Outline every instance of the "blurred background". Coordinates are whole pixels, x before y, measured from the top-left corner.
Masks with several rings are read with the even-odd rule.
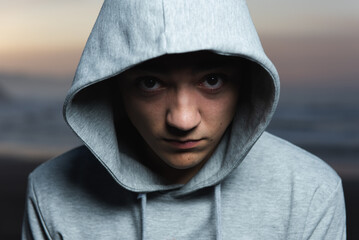
[[[353,227],[358,226],[359,212],[357,204],[359,200],[359,67],[359,1],[355,0],[338,1],[334,0],[300,1],[274,0],[269,1],[255,0],[247,0],[255,24],[261,38],[264,49],[277,67],[281,77],[281,98],[278,109],[270,126],[269,131],[286,139],[321,157],[336,170],[343,180],[347,209],[348,239],[359,239],[358,230]],[[59,1],[39,0],[0,0],[0,196],[0,239],[19,239],[24,205],[27,176],[39,163],[81,144],[65,124],[62,118],[62,102],[70,85],[84,46],[102,4],[103,0],[63,0]]]

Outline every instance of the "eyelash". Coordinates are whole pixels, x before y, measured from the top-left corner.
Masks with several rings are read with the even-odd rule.
[[[219,91],[227,81],[228,78],[227,75],[220,73],[212,73],[206,75],[198,82],[197,86],[206,92],[211,93],[215,93]],[[159,79],[157,77],[151,76],[145,76],[137,78],[135,83],[136,87],[142,91],[142,93],[150,95],[155,94],[165,87],[166,87],[164,83]],[[208,84],[208,81],[214,79],[217,83],[213,85],[212,84]],[[153,84],[153,86],[146,86],[146,81],[150,81],[149,84]]]
[[[136,80],[136,86],[140,89],[145,92],[151,93],[152,92],[158,91],[163,85],[160,80],[155,77],[149,76],[144,76],[146,77],[141,77],[137,79]],[[154,81],[154,86],[159,85],[154,89],[150,89],[152,88],[148,87],[145,86],[146,82],[145,82],[146,80],[153,81]]]
[[[206,75],[202,80],[199,85],[201,88],[206,90],[207,91],[211,92],[215,92],[221,89],[224,84],[225,84],[227,80],[227,76],[225,74],[217,73],[213,73]],[[219,86],[215,86],[216,87],[210,86],[205,86],[207,81],[212,80],[214,77],[216,81],[221,81],[220,82]],[[218,82],[216,82],[216,84],[214,85],[218,85]]]

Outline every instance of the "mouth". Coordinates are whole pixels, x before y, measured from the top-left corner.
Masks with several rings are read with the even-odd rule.
[[[183,150],[187,150],[195,148],[204,140],[202,139],[188,139],[184,140],[170,139],[164,139],[168,144],[175,148]]]

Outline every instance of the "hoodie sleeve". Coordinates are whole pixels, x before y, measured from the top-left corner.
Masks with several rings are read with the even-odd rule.
[[[328,194],[322,194],[324,190],[318,189],[316,192],[312,200],[312,202],[308,212],[305,229],[302,240],[314,240],[319,239],[338,240],[342,240],[346,239],[346,218],[343,189],[342,186],[342,182],[340,181],[334,191],[328,196]]]
[[[25,207],[25,212],[23,222],[22,231],[22,235],[21,240],[30,240],[34,239],[39,240],[48,239],[52,239],[47,228],[40,209],[38,203],[32,178],[30,174],[28,181],[27,193]]]

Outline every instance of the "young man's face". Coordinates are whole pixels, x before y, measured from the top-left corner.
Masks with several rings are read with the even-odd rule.
[[[186,169],[197,166],[204,162],[210,157],[233,118],[236,110],[238,95],[238,82],[241,75],[239,64],[233,61],[229,61],[227,57],[221,56],[208,52],[196,52],[192,53],[166,55],[143,63],[123,73],[120,78],[121,92],[125,109],[130,120],[154,154],[171,167],[178,169]]]

